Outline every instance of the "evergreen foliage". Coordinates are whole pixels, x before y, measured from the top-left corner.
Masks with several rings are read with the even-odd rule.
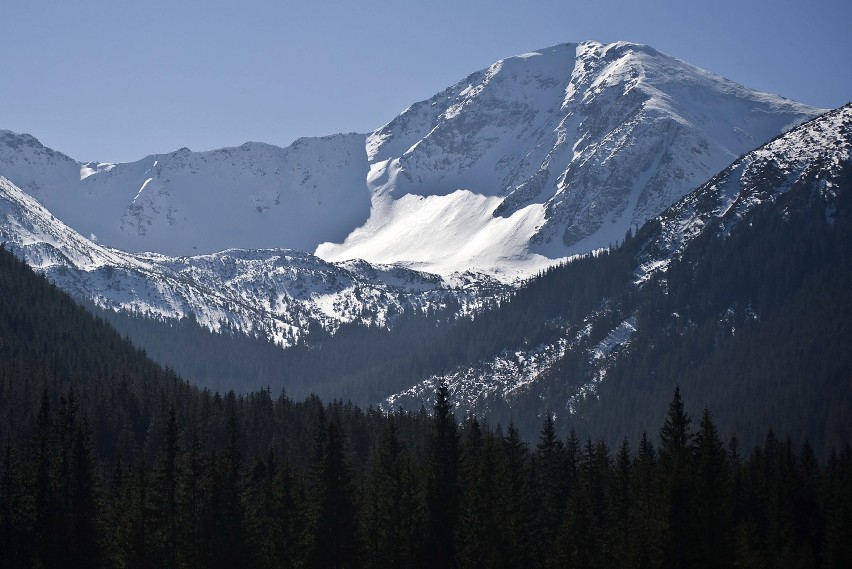
[[[433,413],[363,410],[348,401],[323,402],[315,395],[297,401],[266,387],[240,394],[197,388],[151,360],[0,247],[0,566],[6,567],[558,567],[852,567],[852,452],[844,426],[849,389],[848,329],[852,206],[841,199],[828,226],[824,206],[806,187],[772,207],[787,207],[786,218],[768,209],[731,232],[720,249],[706,240],[636,298],[618,295],[619,279],[613,279],[613,322],[636,300],[642,325],[630,349],[609,370],[598,396],[614,402],[614,389],[634,407],[591,408],[584,429],[600,438],[561,437],[548,409],[532,449],[513,422],[505,432],[474,415],[458,422],[446,382],[439,383]],[[551,302],[569,322],[598,304],[604,275],[623,269],[643,237],[642,231],[623,250],[541,276],[540,282],[556,282],[548,299],[547,287],[523,289],[505,310],[441,332],[447,353],[424,367],[490,352],[488,333],[523,334],[540,325]],[[718,395],[742,378],[735,370],[747,370],[757,386],[749,422],[732,419],[729,399]],[[749,433],[773,427],[752,452],[741,452],[739,438],[723,445],[720,414],[730,436],[738,423]],[[779,426],[776,414],[793,395],[802,416]],[[808,426],[797,437],[821,436],[817,447],[780,436],[791,424]],[[726,272],[719,269],[727,247],[739,248],[744,259]],[[694,426],[684,394],[699,392],[703,412]],[[720,332],[718,315],[734,305],[730,332]],[[599,280],[562,282],[578,271],[601,272]],[[617,429],[626,434],[642,428],[655,435],[618,437],[614,453],[609,446]],[[803,387],[833,392],[833,398],[811,398]],[[792,239],[785,222],[812,228]],[[704,271],[723,276],[705,290]],[[581,369],[582,362],[565,362],[560,373]],[[774,261],[776,246],[788,250],[783,263]],[[543,325],[532,342],[556,332]],[[668,407],[653,404],[665,388]],[[507,313],[531,324],[501,321]],[[760,315],[760,328],[750,319],[748,309]],[[734,288],[744,304],[732,304]],[[470,332],[470,346],[458,339]]]
[[[634,285],[636,267],[660,236],[661,223],[654,219],[611,251],[586,256],[542,273],[518,290],[467,318],[455,317],[457,306],[424,314],[410,310],[396,317],[392,330],[348,324],[333,336],[318,332],[296,348],[285,350],[264,341],[235,334],[211,334],[190,319],[163,323],[110,312],[97,312],[158,360],[209,389],[247,393],[269,387],[301,400],[313,393],[325,399],[342,398],[367,406],[440,372],[564,339],[582,338],[530,386],[513,391],[509,401],[487,396],[458,411],[486,414],[494,421],[513,422],[532,444],[545,414],[556,412],[561,434],[572,426],[585,433],[595,433],[615,449],[625,435],[635,442],[643,431],[654,432],[676,380],[690,394],[696,418],[704,407],[715,409],[714,421],[723,439],[736,432],[746,450],[760,444],[767,426],[792,435],[797,446],[810,441],[818,458],[825,459],[830,449],[843,444],[852,426],[847,410],[852,404],[852,353],[846,345],[852,334],[852,247],[852,169],[844,162],[833,171],[834,196],[828,197],[815,173],[784,194],[753,209],[742,219],[714,219],[663,272],[639,288]],[[606,380],[596,387],[598,396],[577,403],[569,426],[563,404],[598,375],[587,353],[627,318],[635,318],[637,330],[627,346],[615,350],[605,361]],[[778,179],[756,180],[757,192],[771,193]]]

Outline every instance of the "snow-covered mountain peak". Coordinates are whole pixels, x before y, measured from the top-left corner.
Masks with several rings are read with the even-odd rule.
[[[370,169],[367,182],[374,201],[369,220],[340,243],[327,242],[316,249],[317,254],[333,261],[359,256],[373,262],[416,262],[420,269],[446,274],[466,265],[504,276],[530,274],[555,259],[610,246],[742,154],[790,127],[822,111],[775,96],[756,92],[642,45],[625,42],[607,44],[591,41],[578,44],[564,44],[499,61],[426,100],[415,104],[365,139]],[[447,222],[462,203],[466,210],[463,228]],[[454,253],[472,241],[480,244],[474,254],[461,256]],[[437,219],[439,223],[420,223],[424,219]]]
[[[70,226],[101,243],[130,251],[153,251],[170,255],[194,255],[234,248],[299,248],[335,262],[361,258],[375,265],[401,263],[418,270],[448,275],[469,269],[510,280],[529,275],[564,257],[609,246],[748,150],[821,111],[772,95],[755,92],[640,44],[588,42],[563,44],[500,60],[408,109],[374,132],[299,139],[285,149],[257,142],[200,153],[184,149],[124,164],[79,163],[41,146],[37,141],[8,132],[0,137],[0,173],[36,198]]]
[[[100,242],[129,251],[153,251],[174,255],[209,253],[232,247],[254,248],[287,247],[310,251],[327,239],[341,240],[369,216],[370,200],[365,181],[368,168],[364,147],[364,135],[352,134],[300,140],[287,148],[256,142],[204,152],[193,152],[185,147],[169,153],[148,156],[136,162],[119,164],[79,163],[11,133],[0,138],[0,173],[45,204],[53,213],[84,235],[93,236]]]

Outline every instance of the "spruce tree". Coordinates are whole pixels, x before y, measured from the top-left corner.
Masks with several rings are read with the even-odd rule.
[[[694,517],[692,511],[692,475],[693,436],[690,427],[690,419],[684,409],[679,386],[676,386],[673,398],[669,406],[668,413],[660,433],[661,446],[659,451],[661,471],[663,478],[663,497],[667,510],[666,522],[667,526],[666,562],[668,566],[677,569],[688,567],[695,552],[694,535]]]
[[[636,568],[647,569],[663,566],[664,546],[663,536],[666,525],[665,512],[662,502],[662,488],[660,482],[660,469],[655,449],[646,432],[643,432],[634,463],[632,476],[635,500],[631,517],[634,534],[631,559]]]
[[[335,417],[328,424],[323,455],[320,462],[319,479],[315,481],[317,488],[316,518],[313,527],[313,543],[308,559],[308,567],[316,568],[341,569],[360,566],[359,561],[353,476],[339,419]]]
[[[10,443],[7,443],[0,472],[0,563],[6,563],[9,568],[26,567],[27,537],[26,530],[28,522],[24,509],[23,489],[21,485],[18,458]]]
[[[504,529],[501,534],[503,567],[532,567],[536,558],[535,545],[538,538],[537,526],[539,519],[530,464],[530,454],[527,444],[522,440],[519,431],[511,422],[502,443],[502,452],[503,456],[498,499],[500,519],[504,521]]]
[[[299,483],[293,470],[288,461],[284,460],[277,467],[273,484],[273,493],[275,516],[280,530],[279,539],[275,548],[275,556],[281,566],[290,567],[296,565],[296,560],[301,557],[299,547],[302,536],[300,532],[305,524],[302,506],[298,498],[300,494]]]
[[[460,567],[488,567],[496,565],[500,543],[500,529],[498,524],[495,492],[496,486],[496,469],[495,460],[496,452],[492,444],[493,436],[488,430],[481,427],[477,418],[473,415],[467,423],[462,451],[460,485],[461,489],[458,540],[458,557]]]
[[[158,545],[161,550],[162,560],[165,567],[173,568],[178,566],[178,552],[184,548],[180,538],[179,526],[181,514],[179,488],[181,457],[181,450],[179,446],[179,433],[175,408],[171,406],[169,410],[163,445],[159,462],[152,481],[152,498],[159,504],[156,509],[157,519],[157,539]]]
[[[409,567],[415,564],[419,554],[420,536],[422,532],[422,507],[419,496],[419,485],[414,475],[410,454],[399,439],[396,423],[391,416],[373,457],[367,481],[362,510],[362,541],[365,554],[364,563],[365,567]]]
[[[696,520],[695,553],[696,559],[701,566],[721,568],[733,566],[732,553],[734,549],[733,533],[731,481],[731,474],[724,447],[719,437],[709,411],[705,408],[696,439],[696,471],[695,485]]]
[[[429,444],[427,494],[428,527],[429,537],[426,549],[428,559],[426,564],[436,567],[456,567],[455,543],[458,512],[458,487],[459,445],[457,427],[449,398],[449,388],[442,377],[436,391],[436,399],[432,421],[432,430]]]
[[[549,412],[543,421],[534,457],[538,477],[536,481],[539,498],[540,523],[541,539],[548,546],[554,542],[561,523],[566,504],[567,496],[565,479],[563,446],[556,433],[554,420]]]
[[[635,499],[633,495],[633,466],[630,454],[630,446],[626,437],[620,446],[616,459],[614,475],[611,488],[614,527],[612,532],[613,538],[613,556],[616,565],[620,567],[629,567],[633,566],[632,554],[634,537],[633,532],[633,504]]]
[[[84,568],[102,566],[102,537],[98,524],[101,519],[101,507],[95,461],[92,449],[91,435],[87,420],[83,420],[76,426],[71,459],[71,484],[69,509],[70,527],[70,539],[69,556],[64,560],[65,566]]]

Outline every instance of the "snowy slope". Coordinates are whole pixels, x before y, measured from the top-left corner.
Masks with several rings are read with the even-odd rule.
[[[755,92],[642,45],[586,43],[561,45],[502,60],[410,108],[373,133],[301,139],[286,148],[254,143],[202,153],[183,149],[125,164],[80,163],[45,147],[32,137],[0,130],[0,173],[44,204],[54,214],[83,235],[118,249],[176,255],[210,254],[229,248],[285,248],[311,251],[330,262],[360,258],[378,264],[398,263],[443,275],[470,269],[487,272],[505,281],[532,274],[560,258],[608,246],[720,170],[737,157],[793,125],[817,114],[818,110],[776,96]]]
[[[691,241],[718,222],[723,232],[729,231],[748,211],[761,204],[773,200],[797,185],[817,179],[824,197],[833,198],[841,185],[836,176],[852,160],[852,105],[847,105],[823,115],[775,139],[742,157],[660,215],[654,222],[657,226],[655,237],[646,247],[636,272],[637,283],[642,283],[654,273],[663,269],[688,246]]]
[[[77,231],[110,246],[130,251],[155,251],[162,254],[183,255],[214,252],[229,248],[292,248],[311,252],[323,240],[341,239],[368,218],[370,203],[364,180],[368,170],[363,135],[356,134],[300,139],[286,149],[258,142],[206,152],[191,152],[186,148],[124,164],[78,164],[66,156],[44,147],[33,137],[0,130],[0,173],[43,203],[53,213]]]
[[[634,284],[641,288],[653,274],[666,271],[672,260],[679,258],[695,239],[708,231],[721,240],[754,208],[772,201],[795,187],[815,188],[826,203],[826,219],[830,222],[839,193],[852,191],[849,182],[852,171],[852,104],[824,114],[792,130],[743,156],[645,225],[636,237],[643,241],[635,263]],[[602,341],[592,342],[588,334],[598,320],[605,317],[609,299],[602,299],[601,310],[589,314],[582,322],[564,322],[563,337],[553,344],[525,348],[508,346],[493,358],[448,370],[443,375],[449,384],[453,399],[463,409],[476,408],[496,399],[511,402],[522,396],[547,399],[550,381],[567,382],[566,378],[551,373],[566,356],[578,356],[588,362],[590,371],[587,377],[570,379],[577,382],[574,393],[563,401],[550,401],[550,410],[563,409],[572,414],[580,401],[595,394],[599,383],[605,380],[610,354],[629,345],[637,325],[635,314],[615,326]],[[383,406],[391,410],[399,406],[415,409],[431,402],[438,375],[385,399]]]
[[[467,309],[477,302],[480,294],[497,294],[502,288],[497,282],[486,288],[473,288],[460,277],[451,283],[437,276],[391,266],[373,266],[364,262],[329,263],[304,252],[276,249],[232,249],[213,254],[189,257],[171,257],[158,254],[132,254],[99,245],[66,226],[36,200],[0,176],[0,243],[67,292],[106,308],[158,318],[192,317],[211,330],[221,331],[224,327],[262,336],[285,346],[293,344],[315,325],[332,332],[344,322],[358,321],[381,326],[389,325],[391,316],[404,310],[434,308],[444,305],[448,298],[455,298]],[[478,287],[485,281],[485,276],[474,276]]]
[[[628,228],[638,227],[740,155],[820,111],[773,95],[755,92],[642,45],[585,43],[566,44],[500,61],[426,101],[415,104],[390,123],[367,137],[367,152],[371,165],[368,183],[374,200],[370,220],[340,244],[323,244],[316,253],[329,260],[357,256],[372,261],[417,261],[422,269],[443,272],[466,266],[529,273],[552,259],[605,247],[623,238]],[[451,222],[459,207],[466,209],[462,225]],[[420,219],[437,219],[440,223],[423,223]]]

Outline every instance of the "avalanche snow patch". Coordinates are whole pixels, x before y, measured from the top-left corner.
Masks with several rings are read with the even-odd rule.
[[[410,194],[395,199],[385,196],[377,198],[370,218],[365,225],[357,229],[340,245],[325,242],[316,249],[317,256],[332,261],[342,261],[353,257],[364,259],[381,259],[383,263],[397,263],[428,272],[449,275],[474,268],[485,270],[506,282],[529,276],[552,264],[552,260],[540,255],[523,252],[528,238],[544,221],[544,208],[536,204],[526,207],[507,218],[492,215],[501,200],[497,197],[473,193],[469,190],[459,189],[448,195],[423,196]]]

